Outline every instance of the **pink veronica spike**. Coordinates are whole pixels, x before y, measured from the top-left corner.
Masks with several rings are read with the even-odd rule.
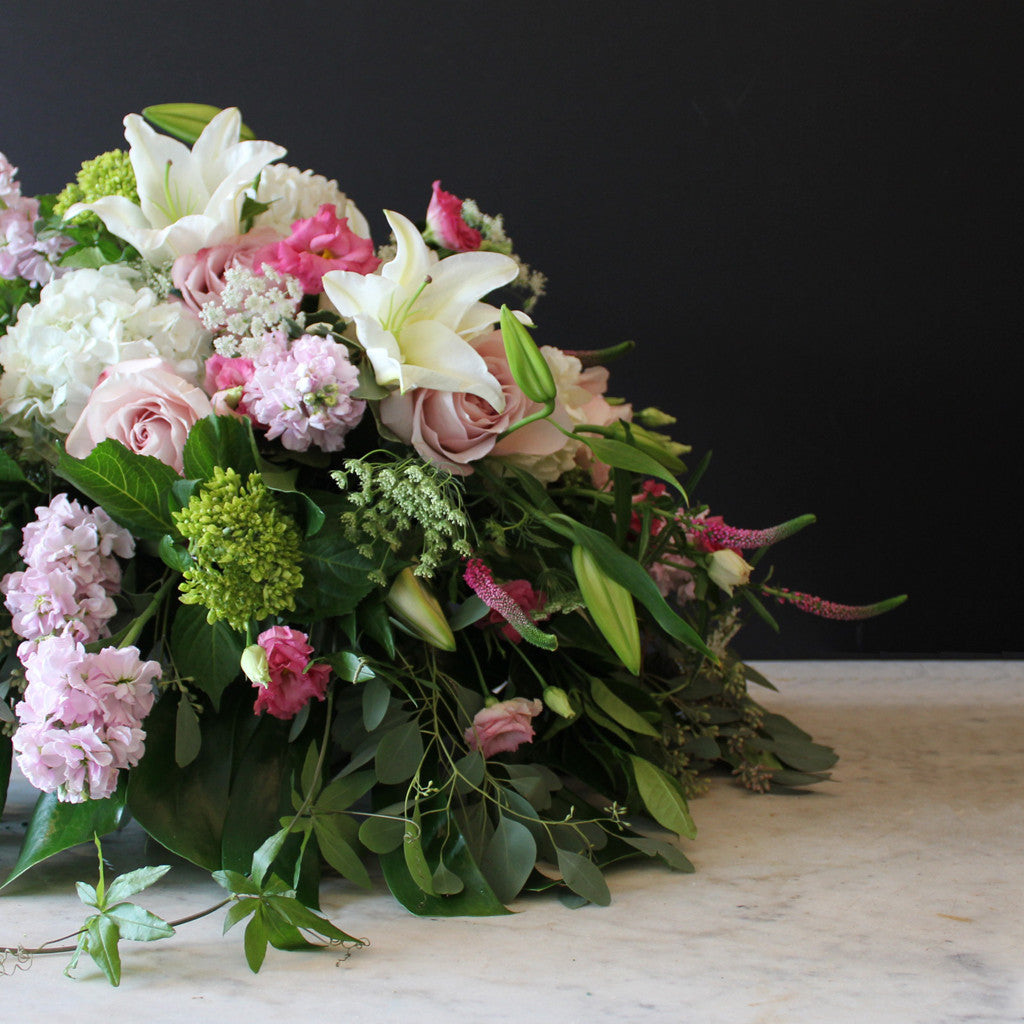
[[[805,612],[829,619],[844,621],[856,621],[871,618],[895,608],[906,600],[906,595],[901,595],[868,605],[846,605],[826,600],[816,596],[799,592],[791,591],[786,588],[775,588],[763,587],[762,592],[775,598],[781,603],[791,604]]]
[[[733,527],[722,522],[693,520],[688,524],[688,529],[702,538],[718,546],[736,549],[754,549],[771,545],[789,537],[815,521],[815,517],[809,513],[769,528],[758,530],[752,530]]]
[[[488,567],[479,559],[470,559],[464,572],[464,579],[482,601],[504,618],[524,639],[538,647],[551,651],[557,649],[557,639],[554,635],[542,631],[512,597],[495,583]]]

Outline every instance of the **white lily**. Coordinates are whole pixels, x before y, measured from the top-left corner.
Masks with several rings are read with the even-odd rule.
[[[458,253],[439,261],[410,220],[392,211],[384,211],[397,241],[397,254],[374,276],[336,270],[323,276],[324,291],[340,315],[354,321],[358,340],[374,369],[377,383],[388,388],[397,385],[402,393],[417,387],[478,395],[500,412],[505,407],[502,388],[468,340],[492,326],[500,318],[498,309],[480,301],[481,297],[514,279],[519,271],[513,259],[493,252]]]
[[[125,139],[130,143],[129,157],[136,177],[139,205],[122,196],[107,196],[88,204],[76,204],[67,211],[69,216],[92,210],[114,234],[133,245],[151,265],[165,265],[180,255],[192,253],[225,240],[238,233],[244,193],[267,163],[285,156],[286,149],[268,141],[238,141],[242,118],[237,108],[227,108],[211,119],[191,149],[177,140],[156,132],[137,114],[125,116]]]

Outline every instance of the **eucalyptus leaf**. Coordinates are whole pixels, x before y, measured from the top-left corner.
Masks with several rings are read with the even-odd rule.
[[[406,865],[409,874],[418,887],[425,893],[432,896],[438,895],[433,888],[433,873],[427,863],[422,844],[422,830],[417,821],[407,822],[403,843],[403,852]]]
[[[179,701],[176,716],[175,741],[175,762],[180,767],[184,767],[191,763],[197,756],[201,747],[202,739],[198,718],[190,701],[183,696]]]
[[[620,835],[618,839],[650,857],[657,857],[674,870],[692,874],[695,869],[693,865],[685,855],[672,843],[654,838]]]
[[[599,868],[586,856],[558,847],[557,852],[557,862],[565,883],[571,890],[590,902],[602,906],[608,906],[611,901],[610,893],[606,882]]]
[[[529,830],[517,820],[501,815],[480,864],[480,868],[499,900],[507,904],[519,894],[532,871],[537,858],[537,846]]]
[[[366,819],[359,828],[359,840],[370,851],[379,854],[384,854],[394,851],[403,843],[406,827],[406,821],[401,818],[374,816]]]
[[[390,688],[384,680],[378,677],[372,677],[364,684],[362,695],[362,710],[363,722],[368,732],[371,732],[379,726],[384,719],[390,705],[391,693]]]
[[[418,769],[424,754],[423,740],[416,720],[404,723],[384,734],[377,749],[375,757],[376,772],[378,781],[385,785],[402,783],[409,779]]]

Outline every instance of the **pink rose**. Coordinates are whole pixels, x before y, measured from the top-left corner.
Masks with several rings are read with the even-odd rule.
[[[213,413],[212,406],[204,392],[178,375],[170,364],[155,357],[124,361],[105,370],[92,392],[81,415],[66,439],[65,450],[73,457],[84,458],[105,438],[115,439],[135,453],[155,457],[181,473],[183,448],[190,429],[199,420]]]
[[[312,699],[324,701],[331,670],[329,665],[323,663],[309,664],[313,650],[305,633],[284,626],[273,626],[257,636],[257,643],[266,653],[269,683],[261,687],[254,705],[255,714],[264,711],[280,719],[291,719]]]
[[[544,704],[538,699],[514,698],[484,708],[475,715],[473,725],[465,731],[464,737],[471,750],[480,750],[486,759],[497,753],[515,751],[522,743],[532,741],[534,734],[531,719],[541,713]]]
[[[500,330],[478,336],[471,343],[501,386],[505,401],[505,409],[500,413],[480,397],[466,393],[417,388],[403,394],[394,393],[380,403],[381,421],[402,440],[412,445],[421,457],[457,475],[466,476],[473,472],[471,464],[490,454],[509,454],[520,452],[543,455],[558,450],[564,443],[564,436],[551,424],[540,421],[515,432],[495,447],[499,435],[510,426],[542,407],[527,398],[515,382],[509,367]]]
[[[279,236],[273,230],[264,228],[233,238],[214,246],[202,249],[194,254],[178,256],[172,267],[172,284],[181,292],[182,301],[198,316],[204,304],[218,300],[226,284],[225,271],[234,268],[253,269],[261,252],[278,240]]]
[[[482,238],[481,233],[467,224],[462,215],[463,201],[458,197],[441,189],[439,180],[433,182],[433,194],[427,210],[426,221],[428,232],[438,244],[454,252],[474,251],[480,249]]]
[[[337,270],[354,272],[365,275],[373,273],[381,262],[374,254],[372,241],[354,233],[349,226],[347,218],[339,218],[334,204],[324,203],[313,218],[295,221],[289,237],[270,246],[260,253],[259,259],[276,270],[297,278],[306,294],[314,295],[323,293],[322,279],[325,273]]]

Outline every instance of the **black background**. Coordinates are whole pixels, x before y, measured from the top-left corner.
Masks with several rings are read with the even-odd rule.
[[[812,510],[820,523],[775,550],[778,582],[855,604],[907,590],[909,604],[884,618],[855,626],[825,622],[782,609],[780,637],[752,623],[740,648],[759,657],[996,655],[1024,651],[1020,502],[1021,254],[1022,8],[1014,3],[576,2],[178,3],[71,3],[4,1],[0,149],[19,167],[25,192],[58,191],[85,159],[122,143],[123,114],[163,101],[238,105],[257,134],[288,147],[288,162],[338,179],[384,239],[383,206],[422,218],[432,180],[504,217],[519,253],[549,276],[549,293],[536,310],[539,342],[583,349],[635,338],[636,353],[613,367],[612,392],[677,414],[675,436],[715,455],[700,496],[734,525],[758,527]]]

